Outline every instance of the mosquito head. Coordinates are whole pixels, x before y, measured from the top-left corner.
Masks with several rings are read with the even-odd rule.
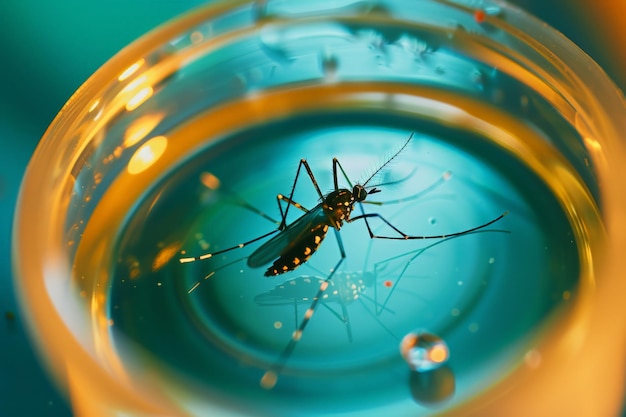
[[[380,192],[382,190],[376,189],[378,188],[373,188],[369,191],[367,191],[365,187],[362,185],[357,184],[353,188],[352,194],[355,201],[359,202],[363,201],[367,198],[368,194],[371,194]]]
[[[366,199],[368,193],[362,185],[356,184],[353,188],[352,193],[354,200],[358,202],[362,201]]]

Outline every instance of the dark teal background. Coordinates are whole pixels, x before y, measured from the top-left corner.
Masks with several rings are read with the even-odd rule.
[[[13,291],[10,263],[10,238],[12,217],[20,181],[29,158],[44,131],[67,99],[96,69],[128,43],[167,20],[204,2],[200,0],[0,0],[0,373],[0,417],[19,417],[40,416],[61,417],[72,416],[69,408],[46,377],[32,351]],[[512,2],[520,5],[562,31],[603,66],[622,89],[626,91],[626,68],[620,67],[626,52],[626,39],[610,39],[605,22],[595,14],[587,12],[601,3],[620,0],[520,0]]]

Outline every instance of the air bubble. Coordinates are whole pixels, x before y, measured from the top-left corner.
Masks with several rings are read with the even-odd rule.
[[[446,343],[439,337],[433,334],[422,332],[413,332],[406,335],[402,340],[400,346],[400,350],[403,357],[411,369],[415,371],[422,372],[433,370],[438,368],[447,362],[449,355],[449,351]]]
[[[429,224],[434,225],[437,223],[437,219],[434,217],[430,217],[428,220]]]

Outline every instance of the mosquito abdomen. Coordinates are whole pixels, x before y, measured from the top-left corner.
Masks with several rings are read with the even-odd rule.
[[[326,236],[329,228],[328,224],[318,224],[312,228],[308,234],[304,235],[299,239],[293,242],[281,256],[273,262],[273,263],[265,272],[265,277],[276,276],[294,270],[303,264],[315,253]]]

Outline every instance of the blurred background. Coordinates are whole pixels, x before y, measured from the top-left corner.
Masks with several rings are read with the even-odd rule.
[[[160,24],[207,1],[192,0],[58,0],[54,2],[37,0],[0,0],[0,49],[3,57],[0,63],[0,315],[0,417],[26,417],[35,416],[68,417],[73,413],[46,376],[29,342],[13,289],[10,262],[10,241],[12,217],[21,179],[29,159],[43,133],[67,99],[94,71],[123,47]],[[626,0],[516,0],[510,2],[527,10],[562,32],[599,63],[622,90],[626,92],[626,26],[621,21],[626,14]]]

